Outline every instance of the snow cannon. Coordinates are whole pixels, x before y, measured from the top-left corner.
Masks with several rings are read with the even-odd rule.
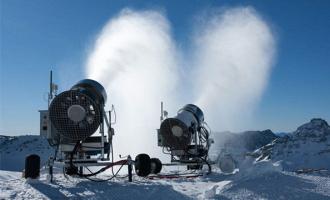
[[[202,110],[197,106],[193,104],[188,104],[181,108],[174,117],[169,118],[167,117],[168,113],[163,110],[163,103],[161,103],[161,122],[160,127],[157,131],[158,139],[158,146],[163,147],[163,152],[171,155],[171,163],[187,164],[188,169],[202,169],[203,164],[207,164],[208,152],[213,139],[209,139],[210,132],[204,119],[204,115]]]
[[[85,79],[80,81],[76,84],[69,90],[63,92],[56,96],[52,101],[49,107],[49,117],[52,124],[57,131],[64,140],[69,141],[83,141],[94,133],[99,127],[103,119],[104,107],[107,97],[104,87],[96,81],[89,79]]]
[[[115,130],[111,127],[114,122],[110,121],[113,113],[115,115],[114,105],[110,111],[105,112],[105,104],[107,100],[107,94],[103,86],[95,80],[88,79],[84,79],[78,82],[69,89],[58,94],[57,93],[58,86],[52,82],[52,70],[50,73],[50,90],[48,96],[48,110],[40,110],[40,135],[48,140],[49,144],[56,149],[55,155],[50,157],[48,163],[50,174],[52,174],[52,167],[55,162],[60,162],[64,166],[63,172],[68,175],[77,175],[81,177],[89,177],[94,176],[116,165],[126,165],[132,168],[132,162],[128,159],[118,161],[114,161],[112,140]],[[85,167],[88,171],[88,166],[105,166],[102,170],[89,174],[84,173]],[[93,135],[98,131],[99,135]]]
[[[203,113],[200,108],[195,105],[191,104],[187,104],[181,109],[180,109],[175,117],[165,119],[161,124],[159,131],[160,136],[162,139],[161,141],[163,146],[178,150],[187,149],[191,142],[193,138],[194,134],[204,121],[204,117]]]

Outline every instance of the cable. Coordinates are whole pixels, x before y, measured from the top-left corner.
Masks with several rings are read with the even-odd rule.
[[[125,164],[126,163],[122,164],[115,174],[109,178],[107,179],[94,179],[87,177],[83,177],[91,181],[96,182],[102,182],[109,181],[116,177],[122,168]]]
[[[78,173],[76,174],[82,177],[89,177],[94,176],[101,173],[102,172],[103,172],[108,169],[116,165],[125,165],[127,162],[127,160],[122,160],[118,161],[114,163],[112,163],[102,168],[95,172],[88,174],[84,174]]]
[[[203,175],[198,174],[197,175],[185,176],[174,176],[176,175],[172,176],[163,176],[161,175],[149,177],[148,178],[152,180],[156,178],[161,179],[168,179],[183,178],[196,178],[201,176]]]
[[[146,178],[151,179],[157,179],[155,178],[162,179],[166,179],[183,178],[196,178],[204,175],[200,173],[196,173],[192,172],[194,173],[179,173],[167,174],[161,175],[161,174],[149,176]]]
[[[204,157],[202,156],[197,156],[193,154],[189,153],[189,151],[185,151],[185,153],[196,158],[198,158],[202,160],[208,167],[208,173],[206,174],[210,174],[212,171],[211,165],[210,164],[207,160],[208,154],[208,150],[207,148],[207,152],[205,156]],[[198,160],[194,160],[197,162],[198,162]]]
[[[86,166],[85,167],[90,173],[94,173]]]
[[[100,147],[97,147],[87,146],[81,145],[82,148],[85,148],[96,149],[100,150],[104,148]]]
[[[73,162],[73,156],[76,152],[80,143],[80,141],[77,141],[73,149],[70,154],[70,167],[74,167]]]
[[[108,181],[112,179],[117,176],[119,172],[126,163],[127,165],[127,160],[120,160],[116,162],[113,162],[110,164],[102,168],[95,172],[92,172],[87,166],[86,169],[91,173],[89,174],[85,174],[77,172],[75,174],[79,176],[87,179],[92,181],[99,182]],[[110,168],[114,168],[112,167],[116,165],[121,165],[121,166],[118,170],[111,178],[103,180],[95,180],[88,177],[95,176],[101,173]],[[70,154],[70,168],[74,168],[75,167],[73,163],[73,156],[76,152],[80,143],[80,141],[78,141],[74,147],[73,151]],[[65,177],[69,180],[65,172],[65,167],[63,167],[63,173]]]

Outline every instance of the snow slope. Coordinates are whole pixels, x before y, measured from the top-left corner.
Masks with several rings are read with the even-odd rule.
[[[210,155],[211,159],[216,160],[219,154],[219,152],[223,152],[228,153],[233,157],[236,162],[240,163],[245,159],[247,152],[252,152],[261,147],[270,143],[279,137],[274,134],[271,130],[266,130],[262,131],[247,131],[239,133],[225,132],[216,132],[211,134],[214,139],[215,143],[211,146]]]
[[[236,138],[246,138],[226,143],[225,147],[240,155],[239,166],[239,172],[231,175],[224,175],[214,165],[212,174],[194,178],[160,179],[152,179],[138,177],[134,175],[132,184],[128,182],[126,178],[118,178],[105,182],[96,182],[76,177],[65,177],[60,166],[56,165],[53,184],[49,182],[46,169],[42,166],[40,179],[36,180],[26,180],[21,177],[21,170],[24,166],[24,159],[26,154],[38,153],[44,161],[53,150],[47,146],[47,142],[38,136],[0,137],[1,162],[0,179],[0,199],[119,199],[230,199],[297,199],[301,200],[318,199],[330,199],[330,150],[330,127],[324,120],[314,119],[301,126],[294,132],[284,137],[272,139],[273,137],[268,130],[259,132],[248,133],[246,137],[239,136]],[[249,154],[249,147],[256,145],[256,149],[266,141],[271,142]],[[106,172],[97,177],[103,179],[110,178]],[[177,172],[176,168],[164,170],[169,173]],[[218,148],[214,148],[212,153],[216,156]],[[122,172],[125,173],[125,167]]]
[[[46,139],[36,135],[14,136],[4,136],[0,135],[0,170],[15,171],[22,171],[24,168],[25,156],[32,154],[38,154],[41,159],[41,164],[45,163],[50,155],[52,155],[54,151],[49,145]]]
[[[273,162],[280,162],[284,170],[295,171],[305,169],[330,169],[330,127],[327,122],[321,119],[312,119],[311,121],[301,126],[289,136],[284,137],[276,139],[271,143],[255,151],[252,155],[259,158],[256,159],[258,160],[270,159]]]
[[[55,183],[49,183],[44,171],[38,181],[30,180],[26,181],[20,177],[20,173],[14,172],[0,171],[1,182],[0,183],[0,199],[80,199],[84,198],[89,199],[113,199],[117,200],[126,199],[144,199],[148,200],[159,199],[296,199],[303,200],[316,199],[321,200],[330,198],[330,174],[326,175],[313,174],[313,175],[298,174],[290,172],[282,172],[270,169],[261,173],[254,171],[253,174],[238,174],[230,176],[226,176],[216,172],[211,175],[192,179],[181,179],[155,180],[143,179],[139,177],[134,177],[134,182],[130,183],[125,179],[118,179],[106,182],[96,183],[84,179],[74,178],[67,179],[60,173],[55,174]]]

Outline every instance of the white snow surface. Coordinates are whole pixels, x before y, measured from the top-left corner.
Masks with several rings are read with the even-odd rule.
[[[330,199],[330,149],[330,128],[326,122],[318,119],[314,119],[300,127],[289,137],[277,139],[247,156],[242,153],[244,149],[240,149],[240,155],[237,160],[239,169],[233,175],[225,175],[214,165],[212,174],[207,175],[204,170],[204,175],[196,178],[154,179],[143,178],[133,175],[133,182],[128,182],[127,178],[117,178],[104,182],[93,182],[89,180],[77,177],[65,177],[59,164],[54,167],[54,182],[50,183],[46,167],[42,167],[40,177],[35,180],[21,178],[25,156],[34,153],[40,155],[42,166],[53,151],[44,139],[38,136],[22,136],[16,137],[0,136],[0,199],[112,199],[116,200],[125,199],[225,199],[297,199],[301,200],[318,199]],[[178,167],[164,169],[161,173],[178,173]],[[105,179],[111,176],[111,172],[104,172],[96,178]],[[126,173],[126,166],[122,170],[121,176]]]
[[[0,199],[113,199],[117,200],[124,199],[207,199],[297,199],[301,200],[308,199],[330,199],[330,174],[312,174],[308,175],[298,174],[291,172],[284,172],[272,169],[268,163],[267,170],[260,171],[258,167],[253,170],[248,171],[229,176],[223,175],[219,172],[196,178],[165,179],[151,180],[134,176],[132,184],[125,179],[114,179],[110,181],[97,183],[85,179],[69,177],[68,179],[59,171],[55,173],[54,182],[50,183],[47,178],[46,170],[42,170],[39,180],[26,180],[21,177],[21,173],[0,170]],[[106,178],[106,175],[103,176],[99,178]]]

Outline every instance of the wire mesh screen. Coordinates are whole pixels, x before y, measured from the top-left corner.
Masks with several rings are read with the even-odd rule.
[[[55,127],[58,132],[65,138],[70,139],[75,141],[79,140],[83,140],[92,135],[98,128],[101,122],[101,106],[96,104],[94,100],[86,95],[78,91],[74,90],[70,90],[61,93],[53,100],[50,106],[49,111],[50,120]],[[71,120],[68,116],[68,112],[69,108],[74,105],[78,105],[82,107],[84,111],[84,116],[82,120],[78,122]]]
[[[173,149],[179,149],[181,150],[186,148],[191,142],[191,134],[188,128],[184,123],[177,119],[173,118],[166,118],[162,123],[160,129],[160,133],[164,139],[163,144],[164,142],[164,146],[170,147]],[[182,128],[182,135],[179,137],[175,136],[172,132],[172,128],[175,126],[179,126],[178,127]]]

